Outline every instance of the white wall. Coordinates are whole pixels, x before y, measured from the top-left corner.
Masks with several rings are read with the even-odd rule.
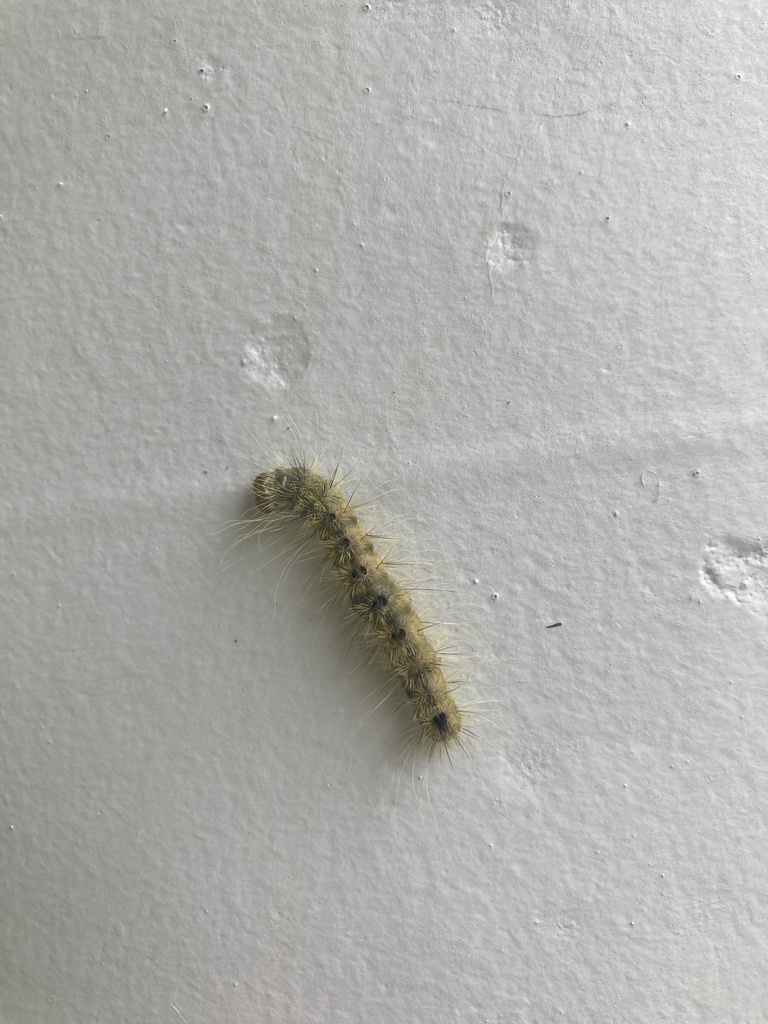
[[[2,99],[2,597],[6,638],[0,709],[0,1019],[15,1024],[282,1022],[744,1024],[768,1018],[766,808],[768,553],[766,407],[766,11],[759,0],[648,4],[485,0],[237,3],[6,0],[0,12]],[[243,514],[262,447],[291,446],[291,421],[306,444],[341,455],[368,495],[394,485],[379,507],[412,549],[437,548],[444,615],[468,620],[470,696],[490,700],[471,754],[428,766],[398,761],[406,717],[375,708],[381,676],[358,660],[315,584],[300,601],[304,575],[245,547],[246,559],[220,571],[230,536],[218,526]]]

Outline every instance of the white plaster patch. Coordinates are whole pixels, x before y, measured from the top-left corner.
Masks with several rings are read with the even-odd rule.
[[[508,283],[532,257],[535,243],[533,234],[525,225],[505,223],[487,240],[486,259],[492,283],[499,284]]]
[[[288,387],[288,380],[282,375],[278,351],[271,346],[265,344],[260,346],[247,346],[241,364],[250,378],[272,389],[280,389]]]
[[[241,359],[241,365],[250,379],[272,390],[281,390],[287,388],[306,371],[310,359],[309,342],[301,325],[296,318],[279,317],[267,328],[261,331],[246,348]]]
[[[768,544],[760,541],[746,541],[731,537],[722,541],[710,543],[705,549],[700,580],[710,593],[738,604],[763,617],[768,617]]]

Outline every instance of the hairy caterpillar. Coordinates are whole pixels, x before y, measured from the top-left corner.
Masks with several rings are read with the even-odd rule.
[[[376,652],[402,688],[423,740],[433,750],[446,748],[462,739],[462,716],[453,698],[441,664],[440,657],[427,635],[427,627],[413,607],[407,591],[391,577],[365,528],[360,522],[349,500],[335,482],[319,473],[314,464],[283,466],[259,474],[254,480],[252,490],[259,511],[279,524],[286,520],[295,521],[301,531],[317,538],[368,644]]]

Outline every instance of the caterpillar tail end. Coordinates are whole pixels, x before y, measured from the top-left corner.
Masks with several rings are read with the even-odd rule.
[[[461,744],[462,726],[462,717],[451,697],[446,697],[443,708],[439,712],[426,714],[417,712],[416,716],[421,726],[423,740],[432,749],[446,749],[457,743]]]

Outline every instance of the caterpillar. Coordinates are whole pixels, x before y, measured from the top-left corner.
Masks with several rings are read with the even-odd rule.
[[[402,689],[423,741],[431,750],[448,750],[453,743],[462,743],[462,715],[454,700],[437,651],[427,635],[427,626],[412,605],[409,594],[388,572],[383,558],[377,553],[370,534],[360,522],[351,502],[333,478],[325,477],[312,463],[278,467],[259,474],[253,482],[252,490],[258,511],[278,525],[288,520],[295,522],[302,533],[314,535],[321,545],[365,641],[375,652]]]

